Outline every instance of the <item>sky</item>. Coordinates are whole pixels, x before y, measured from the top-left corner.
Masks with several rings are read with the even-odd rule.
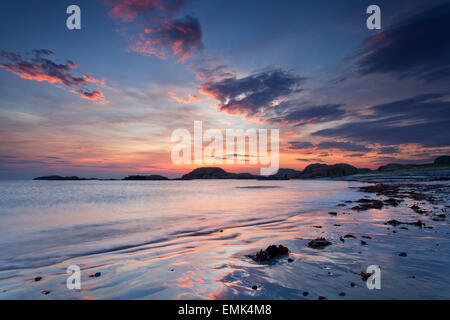
[[[104,0],[58,1],[6,0],[0,2],[0,179],[20,179],[52,174],[107,178],[117,178],[132,174],[161,174],[176,178],[200,165],[175,165],[171,160],[171,133],[180,128],[193,132],[194,121],[202,121],[204,129],[280,129],[280,167],[302,169],[312,163],[348,163],[357,167],[374,169],[388,163],[428,163],[437,156],[450,153],[450,5],[449,1],[421,0],[359,1],[191,0]],[[366,26],[367,6],[377,4],[381,10],[381,30],[369,30]],[[66,8],[74,3],[81,8],[81,30],[68,30]],[[222,165],[227,171],[259,173],[259,164]]]

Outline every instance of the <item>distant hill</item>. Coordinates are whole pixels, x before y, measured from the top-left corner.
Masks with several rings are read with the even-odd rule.
[[[189,173],[182,176],[182,180],[206,179],[257,179],[261,177],[261,176],[254,175],[249,173],[231,173],[227,172],[221,168],[217,167],[203,167],[195,169]]]
[[[450,169],[450,156],[444,155],[445,156],[440,156],[435,159],[433,163],[425,164],[401,164],[393,163],[381,166],[375,171],[379,172],[388,172],[393,173],[397,172],[416,171],[424,171],[437,170]]]
[[[348,176],[356,174],[377,173],[392,173],[410,171],[424,171],[450,169],[450,156],[444,155],[435,159],[433,163],[427,164],[389,164],[381,166],[375,171],[365,168],[359,169],[351,165],[344,163],[330,165],[317,163],[309,165],[302,171],[286,168],[280,168],[277,173],[269,176],[256,175],[249,173],[230,173],[218,167],[203,167],[197,168],[190,172],[175,180],[217,179],[272,180],[306,179],[321,178],[332,178]],[[77,181],[90,180],[116,180],[113,179],[80,178],[76,176],[69,176],[65,177],[56,175],[50,175],[35,178],[34,180],[68,181],[71,180]],[[172,180],[164,176],[158,175],[130,175],[120,180],[125,181],[147,181]]]
[[[265,176],[255,175],[248,173],[230,173],[218,167],[203,167],[195,169],[189,173],[182,176],[182,180],[205,179],[247,179],[270,180],[306,179],[308,178],[331,177],[337,177],[350,175],[359,173],[359,169],[347,164],[337,164],[333,165],[319,164],[311,164],[302,171],[291,169],[281,168],[275,175]]]

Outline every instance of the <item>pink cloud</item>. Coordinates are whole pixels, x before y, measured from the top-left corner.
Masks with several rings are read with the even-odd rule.
[[[101,80],[90,76],[84,75],[80,77],[72,74],[72,71],[79,66],[70,60],[68,60],[64,63],[58,63],[48,58],[54,55],[50,50],[43,49],[41,50],[33,50],[31,57],[27,58],[18,53],[3,51],[0,53],[0,57],[8,60],[8,63],[0,64],[0,67],[24,79],[40,82],[47,82],[61,88],[68,87],[70,92],[79,94],[83,98],[96,101],[105,99],[103,93],[97,90],[90,90],[87,84],[93,84],[96,86],[105,86],[105,80]]]

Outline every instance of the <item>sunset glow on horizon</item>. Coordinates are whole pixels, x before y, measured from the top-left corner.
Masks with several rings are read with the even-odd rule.
[[[447,37],[450,30],[450,6],[439,1],[430,1],[425,8],[420,1],[412,1],[407,9],[398,3],[383,0],[383,30],[368,30],[362,16],[368,4],[360,1],[328,4],[325,11],[319,2],[293,1],[281,6],[276,2],[230,1],[215,3],[185,0],[111,1],[78,1],[82,14],[82,30],[67,30],[65,23],[65,4],[29,2],[25,12],[20,4],[12,2],[2,4],[1,19],[10,27],[1,33],[2,49],[0,55],[0,178],[31,178],[41,175],[77,175],[81,177],[117,178],[135,174],[158,174],[176,178],[200,166],[218,166],[229,172],[259,173],[260,164],[176,165],[171,162],[171,151],[174,145],[170,138],[173,131],[180,128],[193,132],[194,121],[201,120],[206,129],[280,129],[280,167],[301,170],[313,163],[337,164],[346,163],[361,168],[375,169],[388,163],[429,163],[437,156],[450,152],[449,50]],[[255,6],[260,6],[261,15],[251,15]],[[422,32],[414,39],[409,36],[416,28]]]

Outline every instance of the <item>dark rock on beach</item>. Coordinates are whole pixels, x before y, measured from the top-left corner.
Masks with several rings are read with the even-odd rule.
[[[308,246],[315,249],[327,247],[326,246],[333,244],[332,243],[324,238],[318,238],[313,240],[312,239],[309,243],[308,241]]]
[[[414,205],[410,207],[413,211],[419,214],[423,214],[427,213],[427,211],[422,209],[417,205]]]
[[[95,277],[96,278],[101,276],[101,272],[97,272],[94,274],[92,274],[88,277],[94,278]]]
[[[371,275],[372,274],[368,273],[361,271],[361,272],[360,274],[363,281],[367,281],[368,279]]]
[[[356,201],[360,204],[351,208],[353,209],[351,210],[362,211],[363,211],[371,209],[382,209],[384,205],[384,204],[381,200],[371,199],[364,199],[366,198]]]
[[[421,227],[425,226],[425,222],[424,224],[421,220],[419,220],[415,222],[402,222],[394,219],[386,222],[385,225],[391,225],[395,227],[396,226],[404,224],[410,225],[414,225],[420,227]]]
[[[250,256],[248,257],[257,262],[270,262],[276,258],[282,256],[287,255],[289,254],[289,250],[288,248],[283,246],[284,245],[275,246],[277,245],[270,245],[270,246],[265,249],[266,250],[261,250],[257,253],[254,255],[248,255]]]

